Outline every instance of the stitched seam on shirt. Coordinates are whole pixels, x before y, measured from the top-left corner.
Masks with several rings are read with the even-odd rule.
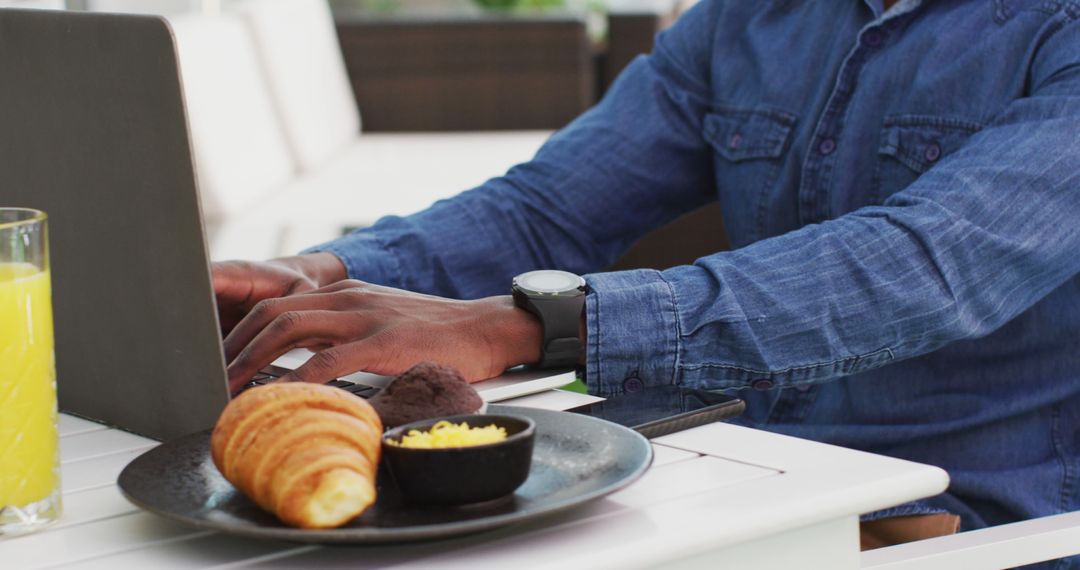
[[[1058,512],[1067,512],[1071,510],[1070,500],[1075,482],[1075,474],[1071,468],[1071,464],[1061,437],[1060,427],[1061,423],[1061,407],[1060,403],[1053,406],[1051,416],[1051,438],[1055,454],[1062,468],[1062,485],[1059,500]]]
[[[715,114],[720,115],[731,115],[743,117],[758,116],[764,115],[778,121],[788,128],[793,128],[797,120],[797,116],[788,112],[772,106],[758,105],[752,108],[736,106],[720,102],[712,104],[712,108]]]
[[[596,382],[598,387],[605,392],[609,390],[602,365],[603,360],[601,352],[602,343],[600,338],[602,326],[601,313],[601,295],[598,293],[594,293],[594,315],[596,326],[594,327],[595,333],[588,341],[593,344],[594,348],[595,358],[594,368],[597,374]]]
[[[791,367],[774,371],[761,370],[749,368],[731,364],[715,363],[685,364],[681,367],[685,370],[695,370],[707,368],[717,368],[737,370],[754,374],[767,375],[775,376],[797,371],[834,366],[838,364],[877,357],[886,354],[890,357],[885,360],[890,361],[894,359],[894,355],[890,348],[886,347],[875,351],[861,355],[851,356],[830,361],[800,366]]]
[[[886,116],[883,122],[883,128],[926,127],[936,127],[967,130],[971,135],[985,127],[983,123],[950,115],[929,115],[904,113],[902,114],[894,114]]]
[[[671,297],[673,316],[675,324],[675,353],[672,368],[670,385],[679,385],[678,373],[680,369],[680,364],[682,349],[682,327],[680,317],[679,305],[675,289],[668,279],[661,272],[657,270],[657,274],[660,279],[667,287]]]

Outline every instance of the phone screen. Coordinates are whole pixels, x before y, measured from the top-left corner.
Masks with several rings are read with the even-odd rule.
[[[655,386],[633,393],[616,395],[603,401],[568,410],[613,422],[636,430],[649,437],[655,437],[696,426],[737,416],[745,409],[742,400],[729,395],[672,386]]]

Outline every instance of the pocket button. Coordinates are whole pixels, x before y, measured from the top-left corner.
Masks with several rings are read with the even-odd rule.
[[[931,143],[926,149],[924,153],[925,159],[930,162],[934,162],[940,158],[941,154],[941,147],[936,143]]]

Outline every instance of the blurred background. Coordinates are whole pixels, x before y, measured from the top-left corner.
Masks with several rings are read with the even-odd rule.
[[[674,21],[693,0],[0,0],[0,6],[154,14],[166,17],[174,30],[211,257],[259,259],[288,254],[370,224],[384,215],[406,215],[501,174],[513,165],[528,160],[550,134],[596,103],[620,71],[637,55],[650,51],[656,34]],[[661,232],[661,239],[639,244],[619,266],[670,266],[724,248],[715,206]]]

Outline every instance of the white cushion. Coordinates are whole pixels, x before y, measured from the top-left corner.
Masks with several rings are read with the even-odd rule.
[[[511,166],[530,160],[551,133],[544,131],[511,131],[505,132],[433,133],[366,133],[319,171],[306,174],[276,191],[273,196],[252,209],[230,219],[230,227],[261,227],[260,243],[244,243],[244,232],[228,231],[210,245],[212,258],[258,258],[295,253],[301,249],[338,236],[344,227],[365,227],[384,215],[405,215],[424,209],[439,199],[448,198],[506,172]]]
[[[65,2],[62,0],[0,0],[0,8],[42,9],[55,10],[65,10]]]
[[[86,0],[86,9],[90,11],[116,13],[165,14],[177,14],[194,11],[199,8],[200,0],[155,0],[151,2],[144,0]]]
[[[349,81],[331,13],[325,0],[252,0],[239,3],[234,9],[249,25],[256,43],[276,107],[287,135],[295,160],[302,169],[313,169],[325,163],[354,139],[360,133],[360,117]]]
[[[204,213],[210,220],[246,209],[294,176],[296,169],[267,91],[247,28],[237,17],[176,16],[170,19],[177,43],[183,86]]]

